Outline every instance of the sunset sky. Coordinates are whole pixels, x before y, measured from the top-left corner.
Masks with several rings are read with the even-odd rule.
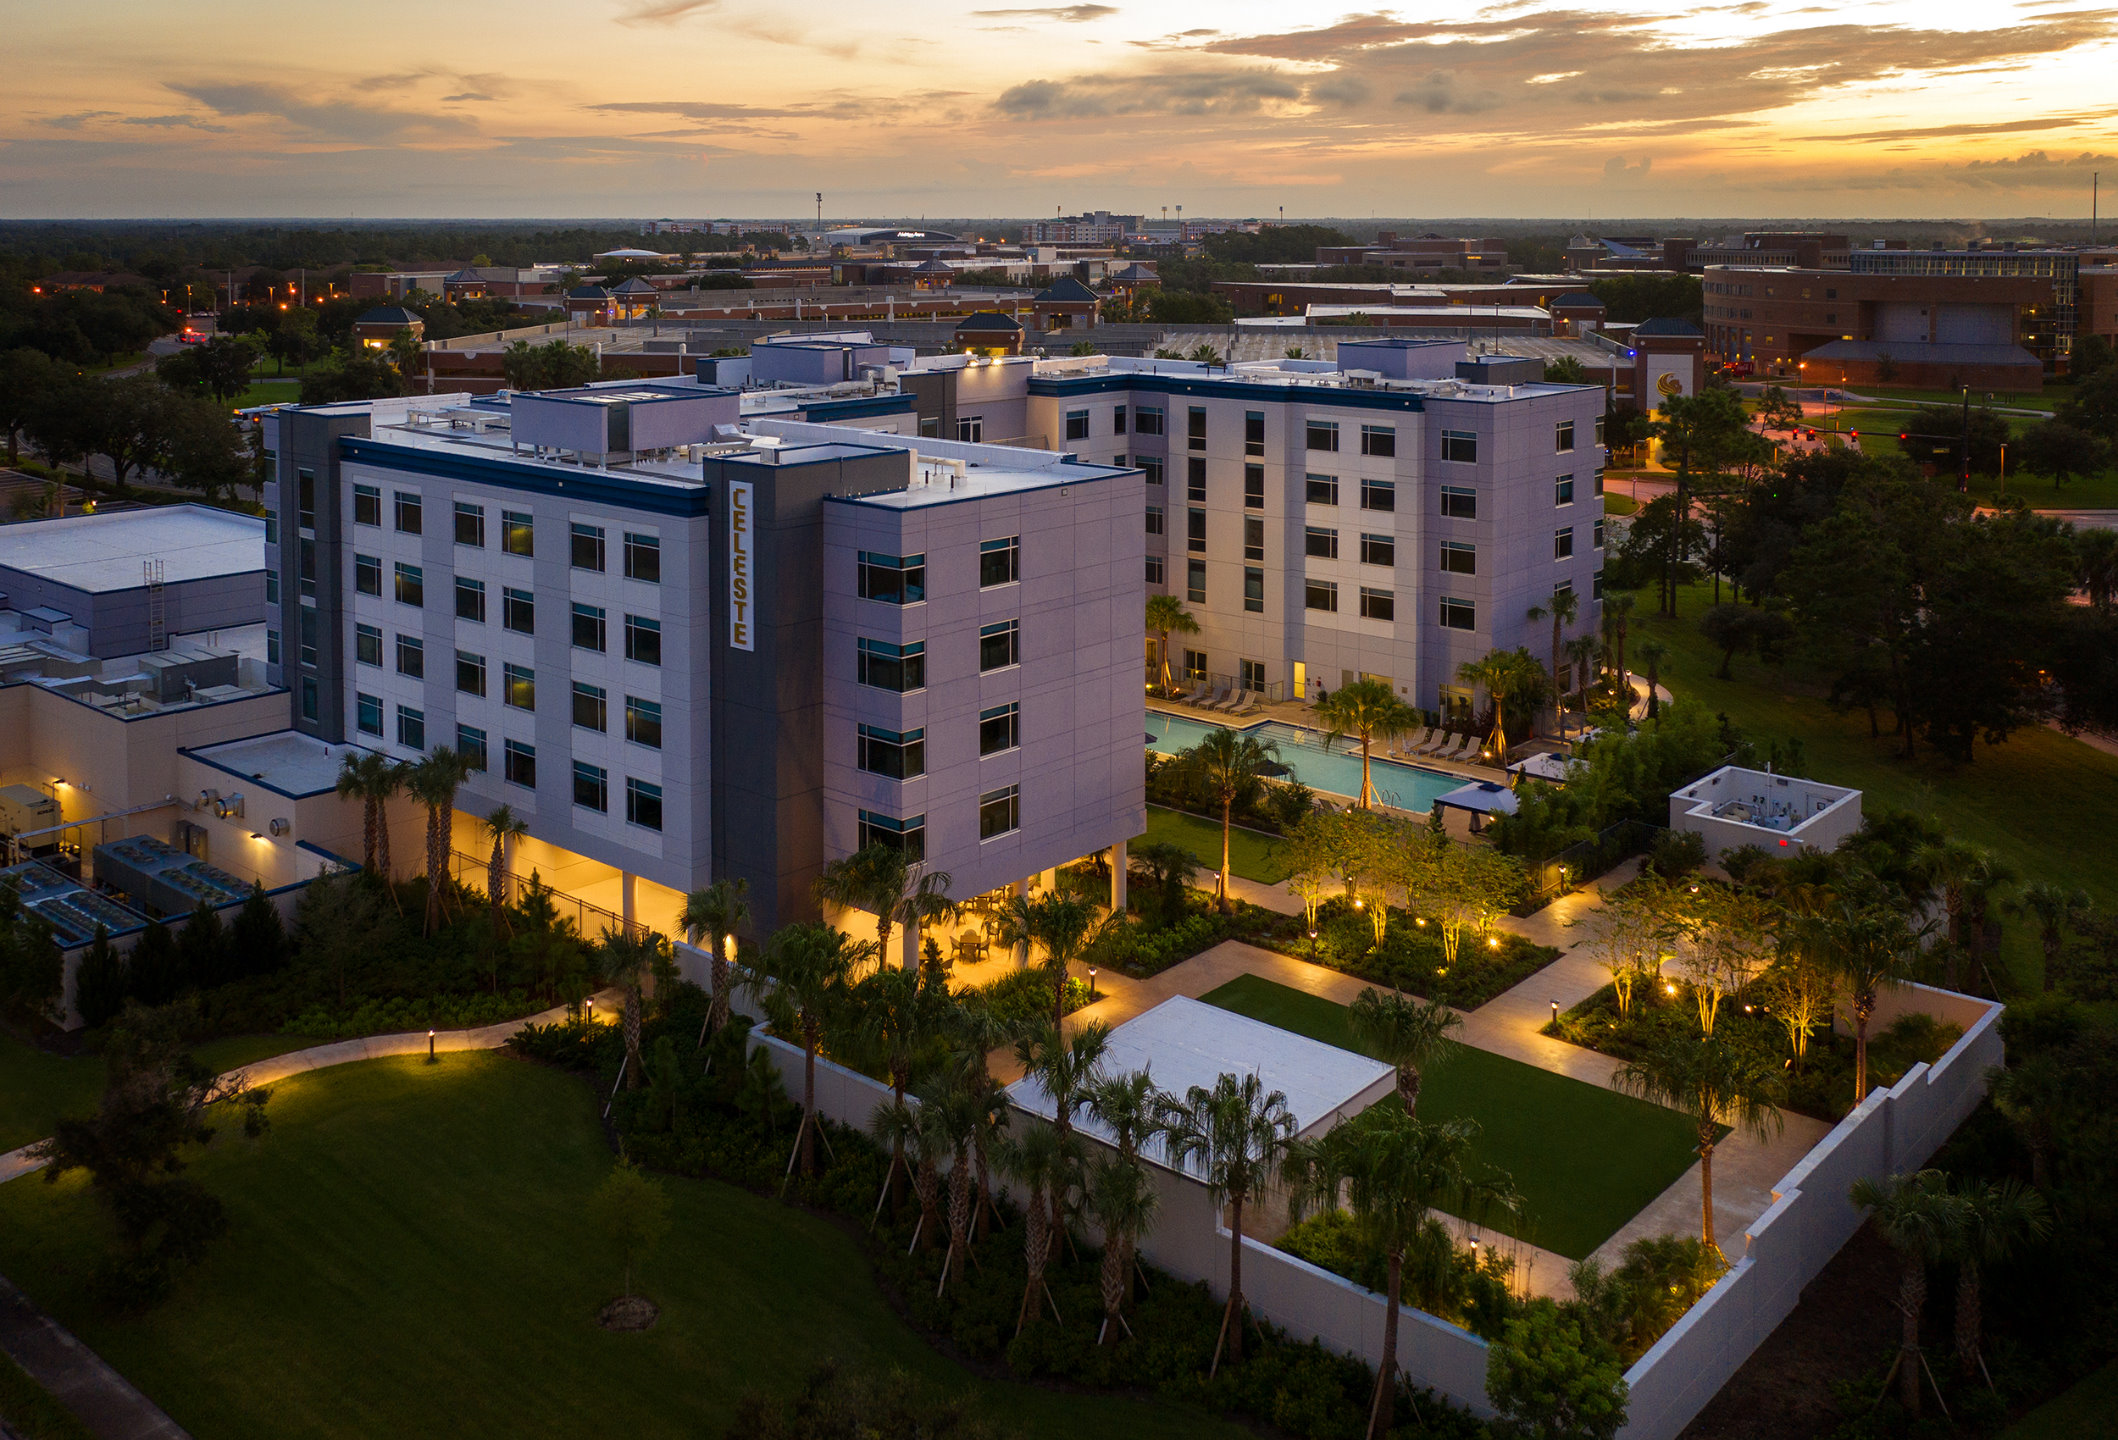
[[[1359,13],[1239,0],[1017,5],[916,0],[761,5],[731,0],[368,0],[358,5],[217,0],[4,0],[11,82],[0,102],[0,216],[808,216],[821,189],[827,217],[1035,215],[1097,207],[1192,216],[1650,216],[2087,216],[2092,169],[2118,184],[2118,9],[2005,0],[1805,4],[1768,0],[1686,9],[1621,1],[1596,7],[1419,5]]]

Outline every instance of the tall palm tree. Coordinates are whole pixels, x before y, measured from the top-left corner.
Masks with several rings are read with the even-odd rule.
[[[1114,1326],[1132,1334],[1122,1312],[1131,1290],[1130,1282],[1139,1238],[1151,1224],[1160,1200],[1143,1161],[1116,1154],[1104,1158],[1092,1170],[1087,1189],[1088,1202],[1103,1231],[1104,1246],[1099,1271],[1099,1281],[1105,1316],[1098,1338],[1099,1345],[1115,1340]]]
[[[953,878],[945,871],[926,872],[899,847],[876,843],[827,864],[813,887],[819,902],[867,911],[877,917],[877,963],[887,963],[892,932],[900,925],[915,927],[956,915],[958,906],[946,895]],[[917,965],[916,955],[910,959],[908,967]]]
[[[1785,1123],[1777,1106],[1784,1088],[1780,1072],[1762,1055],[1711,1035],[1692,1037],[1672,1033],[1641,1058],[1613,1073],[1610,1084],[1618,1090],[1683,1113],[1694,1122],[1701,1167],[1703,1244],[1719,1256],[1713,1207],[1712,1162],[1721,1123],[1760,1139],[1777,1135]]]
[[[363,808],[363,870],[370,875],[377,874],[378,817],[379,801],[373,785],[374,764],[389,764],[384,757],[368,751],[348,751],[343,757],[335,788],[338,796],[344,799],[359,799]]]
[[[483,828],[492,840],[488,869],[488,896],[495,932],[499,933],[505,922],[507,865],[507,846],[510,841],[528,833],[528,823],[503,802],[484,819]]]
[[[1658,692],[1660,664],[1668,658],[1672,652],[1669,646],[1659,639],[1651,637],[1642,642],[1638,650],[1639,656],[1645,667],[1648,693],[1646,718],[1651,721],[1658,718],[1660,705]]]
[[[943,1035],[949,1062],[981,1098],[989,1119],[974,1138],[973,1159],[977,1174],[982,1212],[996,1225],[1000,1223],[989,1174],[990,1150],[1008,1121],[1006,1096],[989,1063],[992,1053],[1015,1043],[1020,1033],[1019,1025],[993,1006],[985,994],[969,989],[950,999],[943,1011]]]
[[[2024,1245],[2044,1238],[2051,1232],[2051,1214],[2043,1196],[2011,1177],[1995,1182],[1970,1182],[1958,1195],[1964,1206],[1952,1253],[1959,1266],[1955,1314],[1955,1348],[1959,1367],[1968,1379],[1982,1364],[1982,1272],[1985,1266],[2003,1262]]]
[[[1476,1212],[1487,1197],[1505,1188],[1506,1181],[1474,1178],[1469,1169],[1470,1148],[1480,1128],[1470,1119],[1431,1124],[1383,1107],[1373,1107],[1312,1141],[1295,1141],[1281,1167],[1290,1190],[1292,1213],[1297,1217],[1310,1208],[1335,1208],[1342,1196],[1357,1233],[1369,1249],[1383,1254],[1387,1268],[1382,1356],[1371,1401],[1367,1432],[1368,1440],[1381,1440],[1392,1431],[1397,1376],[1398,1324],[1406,1251],[1422,1238],[1434,1207],[1464,1216]]]
[[[922,971],[882,965],[851,990],[860,1042],[867,1051],[881,1061],[889,1079],[893,1103],[902,1105],[915,1077],[915,1070],[929,1067],[937,1058],[950,1004],[943,986],[930,982]],[[894,1186],[899,1168],[904,1162],[901,1146],[894,1145],[884,1184],[886,1194]]]
[[[1233,900],[1229,892],[1233,809],[1250,801],[1260,792],[1267,767],[1279,764],[1278,745],[1224,728],[1215,728],[1177,758],[1182,771],[1220,807],[1223,842],[1221,863],[1218,876],[1218,901],[1224,913],[1233,913]],[[1331,697],[1335,701],[1346,692],[1342,690]],[[1364,790],[1369,788],[1364,777]]]
[[[1990,867],[1995,863],[1991,853],[1984,848],[1953,837],[1921,846],[1913,855],[1913,865],[1929,885],[1940,892],[1947,928],[1948,945],[1944,953],[1946,988],[1959,989],[1959,955],[1972,944],[1967,921],[1972,909],[1974,892],[1987,884]]]
[[[1016,1056],[1025,1073],[1036,1077],[1054,1106],[1053,1126],[1063,1134],[1073,1134],[1075,1116],[1090,1102],[1108,1044],[1111,1027],[1102,1022],[1089,1022],[1068,1039],[1054,1031],[1042,1030],[1017,1042]],[[1055,1231],[1062,1225],[1068,1205],[1068,1186],[1061,1185],[1050,1192],[1052,1221]]]
[[[825,1026],[843,1000],[851,971],[872,953],[873,942],[856,942],[843,932],[819,922],[790,925],[775,934],[762,955],[758,971],[746,979],[779,1036],[794,1038],[802,1049],[804,1062],[803,1117],[795,1143],[801,1172],[805,1177],[815,1173],[815,1137],[819,1125],[815,1103],[815,1059]]]
[[[730,1011],[730,963],[726,948],[737,932],[750,921],[746,878],[718,879],[704,889],[688,893],[678,923],[695,946],[702,938],[707,942],[712,999],[708,1023],[715,1032],[727,1023]]]
[[[1550,657],[1550,671],[1555,687],[1554,704],[1562,739],[1565,734],[1563,700],[1556,692],[1564,644],[1564,629],[1576,621],[1579,611],[1579,601],[1574,591],[1569,586],[1556,589],[1548,600],[1529,609],[1527,619],[1534,623],[1549,617],[1552,623]]]
[[[2047,994],[2052,990],[2060,965],[2060,955],[2067,928],[2079,926],[2092,910],[2092,901],[2085,890],[2067,888],[2048,881],[2038,881],[2025,886],[2013,900],[2006,902],[2004,909],[2014,917],[2033,921],[2037,927],[2044,962],[2042,988]]]
[[[1877,1231],[1905,1261],[1898,1302],[1901,1319],[1901,1341],[1895,1369],[1900,1389],[1900,1402],[1907,1415],[1916,1418],[1920,1410],[1920,1328],[1927,1290],[1926,1269],[1949,1251],[1963,1222],[1964,1201],[1949,1193],[1947,1175],[1934,1169],[1915,1174],[1856,1180],[1849,1193],[1852,1204],[1869,1211]]]
[[[1122,1074],[1096,1076],[1087,1087],[1087,1103],[1090,1113],[1111,1132],[1112,1140],[1120,1154],[1130,1159],[1139,1156],[1141,1144],[1157,1132],[1163,1097],[1154,1085],[1149,1067]]]
[[[1051,1257],[1053,1234],[1049,1195],[1067,1185],[1078,1164],[1079,1138],[1045,1124],[1032,1123],[1000,1147],[997,1158],[1003,1171],[1022,1184],[1026,1192],[1026,1218],[1025,1253],[1027,1280],[1018,1313],[1017,1334],[1026,1324],[1040,1295],[1051,1298],[1044,1276]],[[1055,1319],[1057,1315],[1056,1301],[1051,1301]]]
[[[598,949],[597,966],[604,983],[621,988],[624,994],[622,1028],[626,1051],[625,1088],[638,1088],[642,1082],[640,1035],[642,1020],[642,989],[657,960],[666,952],[666,941],[653,931],[605,928]]]
[[[1606,595],[1603,601],[1603,630],[1611,649],[1620,703],[1628,716],[1632,705],[1626,659],[1626,647],[1631,616],[1636,606],[1636,597],[1627,592]]]
[[[1317,716],[1327,726],[1326,748],[1344,738],[1358,738],[1362,752],[1362,785],[1358,803],[1362,809],[1371,808],[1378,797],[1371,776],[1371,755],[1374,742],[1391,740],[1412,730],[1419,716],[1385,681],[1363,678],[1330,693],[1317,709]]]
[[[445,746],[436,748],[409,769],[404,778],[405,789],[426,808],[425,865],[427,884],[424,933],[431,935],[440,925],[450,849],[450,829],[457,792],[473,771],[468,758]]]
[[[1594,683],[1593,672],[1596,658],[1602,647],[1598,637],[1591,635],[1580,635],[1566,642],[1566,653],[1576,680],[1576,693],[1585,716],[1588,706],[1588,695]]]
[[[893,1101],[878,1105],[869,1122],[870,1133],[878,1142],[889,1143],[894,1155],[911,1150],[910,1169],[921,1214],[908,1253],[940,1231],[940,1176],[931,1128],[922,1124],[920,1112],[905,1102]]]
[[[935,1294],[941,1294],[953,1268],[959,1276],[970,1257],[971,1224],[973,1204],[971,1152],[975,1135],[983,1120],[978,1099],[958,1075],[943,1073],[932,1077],[919,1093],[919,1122],[932,1138],[936,1154],[946,1149],[952,1161],[947,1179],[949,1242]]]
[[[1145,601],[1146,628],[1157,638],[1159,666],[1159,688],[1166,694],[1172,690],[1172,672],[1170,662],[1170,638],[1172,634],[1197,634],[1200,629],[1199,624],[1177,597],[1167,594],[1150,594]]]
[[[1222,1073],[1212,1091],[1194,1084],[1181,1101],[1172,1099],[1165,1112],[1163,1129],[1171,1163],[1179,1169],[1191,1170],[1204,1180],[1215,1206],[1228,1206],[1231,1243],[1228,1300],[1209,1376],[1216,1374],[1224,1346],[1233,1364],[1242,1360],[1244,1307],[1241,1287],[1242,1211],[1278,1171],[1296,1134],[1297,1122],[1282,1091],[1266,1092],[1256,1072],[1239,1077]]]
[[[1862,907],[1843,899],[1835,908],[1797,922],[1806,948],[1842,978],[1854,1024],[1856,1041],[1854,1104],[1858,1107],[1868,1092],[1867,1033],[1883,988],[1904,976],[1916,948],[1916,939],[1900,915],[1884,907]]]
[[[1348,1008],[1347,1019],[1354,1035],[1371,1056],[1397,1067],[1396,1087],[1406,1115],[1414,1115],[1422,1083],[1422,1070],[1447,1061],[1457,1045],[1450,1035],[1461,1023],[1461,1016],[1439,1001],[1423,1001],[1394,992],[1386,996],[1370,986],[1359,993]]]

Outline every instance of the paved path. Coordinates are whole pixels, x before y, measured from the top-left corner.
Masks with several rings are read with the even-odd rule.
[[[189,1440],[188,1433],[68,1331],[36,1309],[16,1287],[0,1277],[0,1348],[100,1440]]]

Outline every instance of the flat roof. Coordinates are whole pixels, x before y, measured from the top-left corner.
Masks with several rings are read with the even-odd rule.
[[[192,749],[184,752],[239,777],[256,781],[284,794],[297,798],[334,790],[346,756],[364,753],[359,746],[327,743],[290,729]]]
[[[1082,462],[1063,452],[858,430],[849,426],[761,418],[744,423],[751,433],[781,440],[779,463],[798,464],[815,460],[892,451],[907,454],[909,484],[905,489],[850,496],[827,496],[831,502],[911,509],[1088,482],[1140,473],[1130,468]],[[768,463],[759,451],[724,457],[737,462]],[[908,457],[918,455],[916,473]],[[961,477],[954,472],[957,460],[962,462]]]
[[[264,520],[202,505],[190,504],[0,525],[0,567],[91,593],[106,593],[142,587],[142,561],[157,559],[164,563],[163,581],[168,584],[264,571]]]

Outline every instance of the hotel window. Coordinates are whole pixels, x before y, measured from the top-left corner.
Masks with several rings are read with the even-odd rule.
[[[1187,511],[1187,549],[1193,552],[1202,553],[1206,550],[1207,533],[1206,535],[1207,519],[1206,512],[1203,508],[1193,507]]]
[[[1267,689],[1265,661],[1244,659],[1238,661],[1239,684],[1241,688],[1259,691]]]
[[[504,744],[504,772],[506,781],[534,790],[536,785],[536,753],[533,745],[515,740],[506,740]]]
[[[658,750],[662,748],[662,707],[660,703],[628,696],[625,703],[626,713],[626,738],[629,742]]]
[[[983,626],[980,630],[980,672],[984,673],[1017,665],[1020,661],[1018,619]]]
[[[1306,448],[1310,451],[1336,452],[1339,448],[1338,424],[1334,421],[1308,419],[1305,426]]]
[[[1019,703],[1009,703],[980,711],[979,734],[980,757],[989,756],[1018,748],[1020,743]]]
[[[1338,609],[1338,588],[1335,582],[1310,579],[1305,582],[1305,608],[1317,611],[1336,613]]]
[[[357,692],[356,697],[356,727],[359,732],[380,737],[383,733],[383,703],[379,697]]]
[[[1570,474],[1559,477],[1555,482],[1555,506],[1566,506],[1574,503],[1575,478]]]
[[[1246,464],[1244,471],[1244,504],[1247,509],[1263,509],[1265,502],[1264,466]]]
[[[606,769],[576,759],[572,764],[574,805],[600,813],[608,813],[608,775]]]
[[[607,649],[606,628],[606,613],[603,608],[574,602],[571,607],[572,646],[602,654]]]
[[[423,712],[417,709],[399,704],[396,709],[397,721],[397,740],[400,745],[415,750],[425,750],[425,722]]]
[[[378,557],[355,554],[355,587],[357,593],[379,597],[382,592],[382,567]]]
[[[1019,786],[1010,785],[1001,789],[981,794],[979,802],[979,824],[981,842],[1016,831],[1020,823]]]
[[[456,689],[461,692],[481,697],[487,694],[487,663],[483,656],[458,650],[456,654]]]
[[[982,443],[982,416],[958,417],[956,424],[956,437],[959,442],[970,443]]]
[[[1395,444],[1396,433],[1394,427],[1363,425],[1361,429],[1361,453],[1368,456],[1385,457],[1394,457],[1396,453]]]
[[[1394,621],[1394,591],[1363,587],[1360,591],[1360,613],[1362,618],[1380,621]]]
[[[534,518],[528,513],[503,510],[501,514],[502,522],[501,531],[503,552],[513,555],[529,557],[534,555]]]
[[[1599,568],[1592,576],[1592,600],[1601,601],[1604,596],[1604,572]]]
[[[980,542],[979,564],[980,588],[985,589],[1015,583],[1019,580],[1020,540],[1019,536]]]
[[[454,539],[456,544],[479,548],[485,545],[485,518],[482,506],[458,502],[454,506]]]
[[[1477,494],[1475,490],[1463,487],[1443,486],[1441,490],[1441,515],[1445,518],[1473,520],[1477,519]]]
[[[383,664],[382,633],[378,627],[365,624],[356,624],[356,663],[379,667]]]
[[[602,527],[573,523],[569,527],[571,568],[601,573],[606,569],[606,553],[605,532]]]
[[[305,469],[297,472],[297,516],[299,530],[315,531],[315,498],[316,488],[314,473]]]
[[[647,583],[661,583],[661,550],[658,536],[627,532],[624,536],[624,558],[626,578]]]
[[[265,542],[269,545],[275,545],[279,543],[278,523],[278,514],[276,510],[268,509],[264,513],[265,527]]]
[[[1574,527],[1565,527],[1554,531],[1553,556],[1555,560],[1571,557],[1574,552]]]
[[[1555,453],[1572,452],[1575,447],[1575,422],[1571,420],[1557,422],[1555,428]]]
[[[282,663],[282,634],[277,628],[268,628],[266,632],[267,664],[276,667]],[[380,664],[378,632],[378,646],[376,663]]]
[[[1440,568],[1443,572],[1469,575],[1476,574],[1476,553],[1474,544],[1446,541],[1441,544]]]
[[[1594,470],[1593,493],[1598,496],[1602,496],[1605,492],[1604,478],[1605,476],[1604,467],[1599,466]]]
[[[860,770],[897,780],[915,778],[924,775],[924,728],[903,732],[862,724],[857,727],[857,765]]]
[[[1166,528],[1165,510],[1162,506],[1148,505],[1145,514],[1145,533],[1151,535],[1164,535]]]
[[[1207,652],[1188,649],[1184,649],[1182,671],[1184,680],[1198,682],[1206,680],[1209,672]]]
[[[395,648],[397,673],[413,678],[424,678],[423,639],[400,634],[396,638]]]
[[[1113,408],[1113,433],[1121,435],[1127,432],[1127,410],[1125,406],[1120,405]]]
[[[1364,479],[1361,483],[1361,508],[1368,511],[1383,512],[1395,512],[1395,485],[1393,481]]]
[[[1202,503],[1206,500],[1207,470],[1206,460],[1202,457],[1187,457],[1187,499],[1196,503]]]
[[[607,732],[607,692],[602,688],[577,680],[572,683],[572,726],[600,733]]]
[[[1367,565],[1394,566],[1395,536],[1364,533],[1361,537],[1360,550],[1360,562]]]
[[[533,669],[506,662],[503,666],[503,703],[512,708],[533,711],[535,707],[535,678]]]
[[[625,618],[626,658],[631,661],[653,666],[660,666],[662,657],[662,636],[660,622],[655,619],[627,614]]]
[[[663,791],[660,785],[632,778],[627,778],[627,822],[655,832],[661,832],[663,828]]]
[[[924,814],[902,819],[860,809],[857,814],[856,848],[864,849],[871,845],[880,844],[901,851],[909,861],[924,860]]]
[[[1133,458],[1143,473],[1145,484],[1162,485],[1166,482],[1164,461],[1161,457],[1137,455]]]
[[[1135,409],[1135,433],[1142,435],[1161,435],[1165,433],[1164,417],[1165,413],[1162,408],[1141,406]]]
[[[423,508],[422,499],[418,494],[400,491],[393,494],[395,528],[399,533],[423,534]]]
[[[486,772],[489,767],[487,735],[483,729],[459,724],[456,732],[457,736],[456,751],[473,772]]]
[[[319,717],[319,687],[315,677],[305,676],[300,679],[300,713],[302,719],[315,723]]]
[[[1244,572],[1244,591],[1243,608],[1247,613],[1264,613],[1264,575],[1261,567],[1245,567]]]
[[[1266,418],[1263,412],[1253,411],[1245,411],[1245,455],[1262,457],[1265,453],[1265,428]]]
[[[299,587],[300,595],[312,599],[316,598],[317,552],[314,538],[304,537],[299,540],[296,549]]]
[[[878,640],[859,638],[857,642],[857,664],[856,679],[858,684],[898,693],[908,693],[924,689],[924,641],[901,646]]]
[[[1187,429],[1188,449],[1198,451],[1207,449],[1207,411],[1202,407],[1189,407],[1187,417]]]
[[[1204,603],[1206,599],[1206,563],[1201,560],[1189,560],[1187,564],[1187,603]]]
[[[1265,556],[1264,523],[1262,519],[1254,517],[1244,517],[1244,559],[1249,560],[1263,560]]]
[[[860,550],[857,554],[857,592],[860,598],[896,605],[918,604],[924,601],[924,554],[902,557]]]
[[[1334,529],[1318,527],[1305,527],[1304,547],[1306,557],[1329,559],[1338,559],[1338,532]]]
[[[415,607],[423,606],[423,572],[420,567],[396,561],[395,568],[395,598],[400,603]]]
[[[1605,522],[1603,518],[1598,518],[1593,523],[1592,533],[1593,539],[1593,548],[1601,550],[1605,547]]]
[[[1442,597],[1439,602],[1440,610],[1439,620],[1442,627],[1466,630],[1476,630],[1475,602],[1449,597]]]
[[[1161,587],[1165,582],[1165,559],[1162,555],[1150,554],[1145,557],[1145,583]]]
[[[1339,484],[1336,477],[1309,473],[1305,478],[1305,498],[1307,504],[1336,507],[1339,502]]]
[[[302,665],[313,668],[319,665],[319,619],[317,611],[313,607],[303,606],[298,613],[300,655],[299,660]]]
[[[454,584],[456,618],[482,624],[486,618],[486,588],[482,581],[458,576]]]
[[[1445,461],[1461,463],[1475,463],[1477,459],[1477,435],[1473,432],[1442,430],[1441,435],[1441,458]]]
[[[353,488],[353,517],[355,523],[380,527],[381,522],[381,500],[379,487],[356,484]]]
[[[517,633],[534,634],[535,597],[532,590],[503,586],[503,627]]]
[[[1068,411],[1065,416],[1065,438],[1070,441],[1088,439],[1090,434],[1090,415],[1088,410]]]
[[[1606,445],[1606,417],[1598,416],[1594,423],[1594,443],[1600,447]]]

